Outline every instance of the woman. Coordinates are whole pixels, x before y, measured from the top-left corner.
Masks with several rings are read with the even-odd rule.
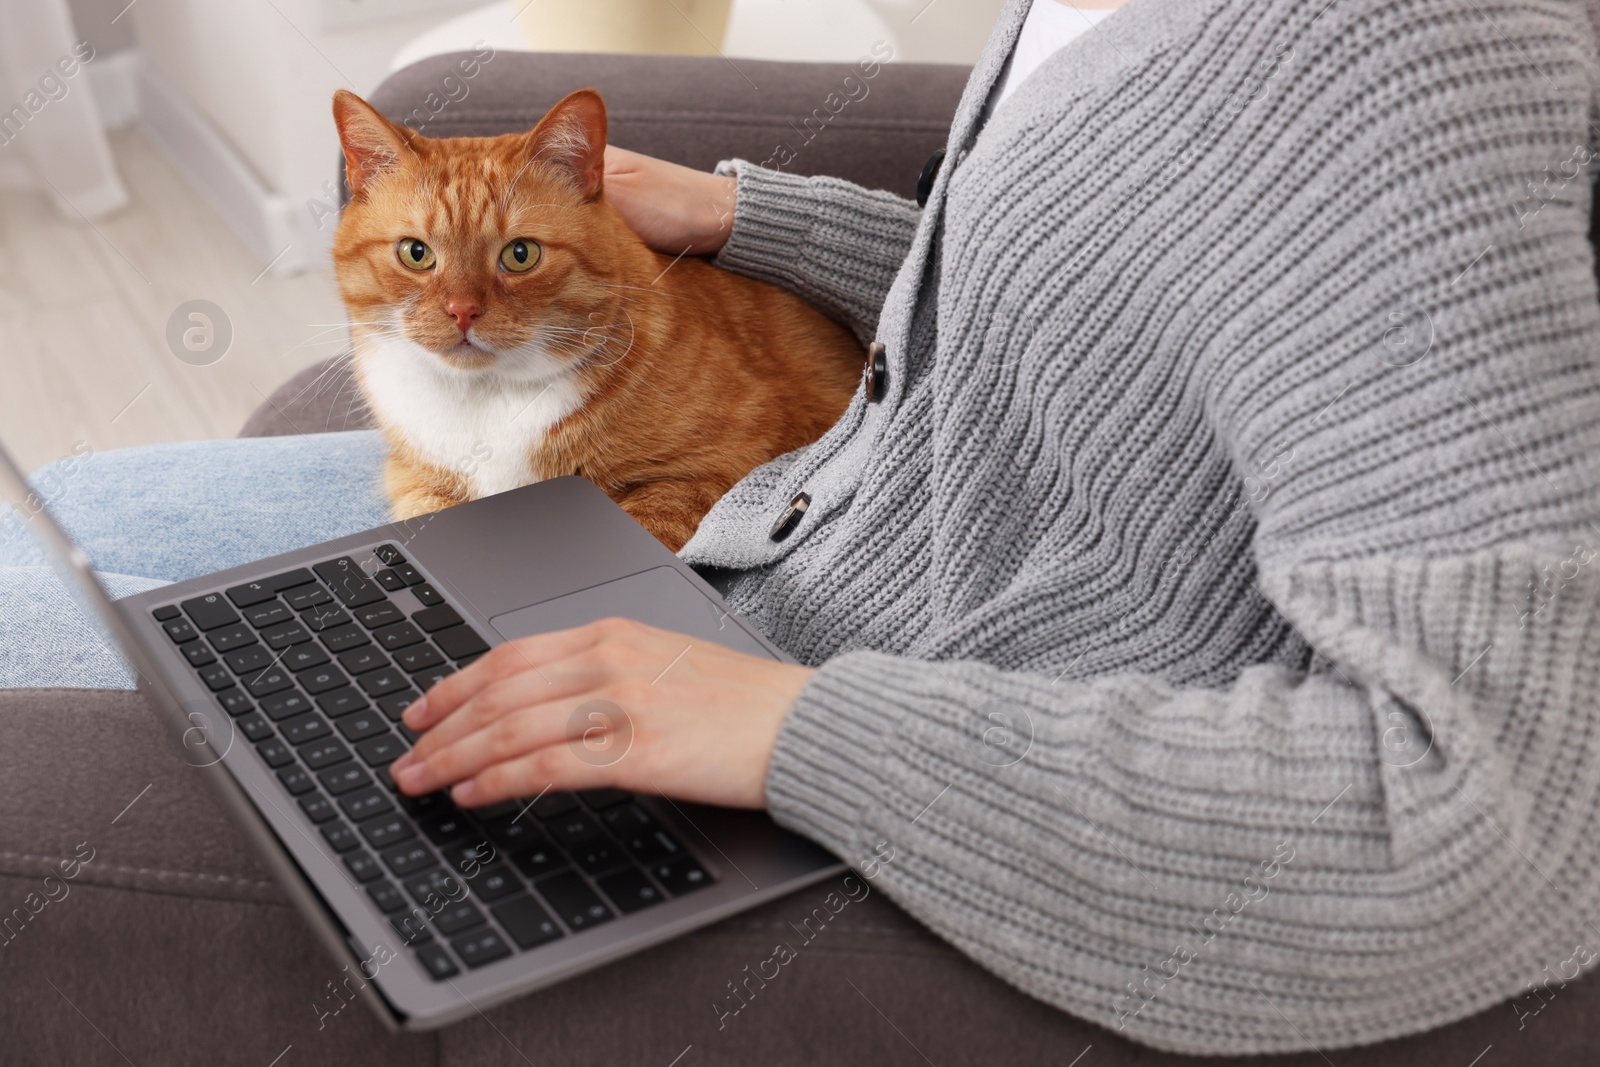
[[[618,151],[608,159],[608,194],[651,242],[788,286],[885,347],[884,373],[820,443],[759,469],[717,504],[683,555],[715,573],[731,604],[808,666],[774,665],[635,625],[608,623],[518,641],[443,682],[406,715],[426,735],[394,775],[412,793],[449,786],[463,804],[600,784],[757,807],[857,864],[892,846],[876,884],[928,926],[1004,979],[1058,1007],[1169,1050],[1239,1054],[1363,1043],[1442,1025],[1597,959],[1600,763],[1592,710],[1600,648],[1593,552],[1600,530],[1600,316],[1588,243],[1588,135],[1600,70],[1586,8],[1484,8],[1439,0],[1134,2],[1053,53],[1041,35],[1063,12],[1013,0],[974,72],[925,210],[888,195],[734,163],[710,177]],[[374,440],[297,441],[141,449],[86,471],[61,508],[107,569],[157,556],[142,573],[174,579],[254,555],[306,500],[349,502],[324,531],[293,527],[299,544],[376,524]],[[116,480],[161,484],[164,470],[196,457],[219,488],[237,465],[312,483],[281,501],[247,503],[259,542],[226,531],[206,560],[182,546],[120,550]],[[630,756],[605,768],[574,758],[565,740],[568,711],[596,695],[621,705],[635,730]],[[104,682],[103,661],[61,671],[37,629],[7,675],[12,684]],[[13,571],[4,604],[14,620],[22,608],[30,572]]]

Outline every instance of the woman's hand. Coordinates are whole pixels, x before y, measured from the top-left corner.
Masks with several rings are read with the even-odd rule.
[[[636,233],[655,251],[674,256],[682,254],[705,255],[719,251],[725,243],[732,225],[737,179],[703,172],[610,145],[606,147],[603,187],[607,199]]]
[[[502,644],[470,666],[438,683],[404,713],[404,724],[425,734],[390,770],[403,792],[418,796],[449,786],[457,803],[470,807],[557,791],[611,786],[731,807],[764,807],[764,778],[781,723],[813,671],[736,652],[721,645],[618,619],[607,619],[574,629],[538,635]]]

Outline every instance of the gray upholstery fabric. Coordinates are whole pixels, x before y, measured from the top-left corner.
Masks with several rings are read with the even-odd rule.
[[[1116,1067],[1172,1067],[1192,1063],[1261,1067],[1466,1066],[1493,1044],[1478,1065],[1588,1062],[1600,1048],[1600,984],[1592,980],[1557,989],[1540,1015],[1522,1021],[1506,1006],[1425,1036],[1332,1054],[1198,1061],[1148,1050],[1053,1010],[990,977],[876,894],[845,909],[721,1030],[713,1006],[805,918],[829,889],[818,887],[433,1035],[386,1036],[362,1004],[318,1022],[338,974],[146,706],[134,694],[53,690],[0,693],[0,919],[40,891],[45,877],[82,842],[96,851],[59,898],[0,941],[0,1064],[270,1064],[312,1064],[470,1067],[644,1064],[716,1065],[840,1063]],[[597,84],[613,98],[674,104],[687,127],[716,125],[696,115],[738,112],[757,130],[762,110],[785,117],[804,94],[778,95],[782,84],[832,85],[815,67],[788,72],[769,64],[738,64],[763,87],[760,97],[720,61],[497,56],[476,81],[482,102],[527,100],[535,110],[577,84]],[[246,433],[314,432],[360,425],[338,381],[307,390],[310,372],[281,389],[246,428]],[[905,84],[880,100],[912,113],[952,112],[964,71],[889,67]],[[904,165],[918,166],[943,132],[930,129],[878,154],[888,187],[907,192]],[[390,111],[431,86],[444,68],[422,64],[393,78],[377,96]],[[759,150],[707,133],[700,165]],[[858,154],[831,171],[858,181],[875,181]],[[641,120],[638,140],[618,142],[670,157],[667,145],[642,140],[651,127]]]

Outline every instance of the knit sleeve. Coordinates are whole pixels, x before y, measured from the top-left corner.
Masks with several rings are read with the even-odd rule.
[[[738,185],[733,224],[728,241],[714,261],[722,267],[787,288],[847,326],[863,343],[872,339],[884,299],[908,251],[920,217],[917,205],[886,192],[868,190],[836,178],[795,176],[737,160],[721,163],[717,173],[738,175]]]
[[[1262,663],[1206,684],[1179,684],[1137,669],[1055,678],[968,661],[929,662],[856,649],[823,662],[784,723],[769,770],[766,795],[775,818],[871,871],[879,887],[940,935],[1025,992],[1140,1041],[1189,1054],[1250,1054],[1358,1044],[1431,1028],[1524,994],[1504,1009],[1509,1028],[1600,957],[1600,740],[1594,695],[1600,691],[1600,313],[1588,234],[1592,153],[1585,145],[1596,68],[1593,45],[1538,16],[1489,22],[1410,4],[1447,28],[1405,44],[1430,77],[1414,91],[1373,89],[1397,66],[1352,66],[1323,38],[1297,43],[1292,81],[1197,154],[1235,152],[1201,203],[1147,190],[1139,211],[1199,235],[1193,245],[1140,245],[1138,270],[1160,278],[1156,257],[1183,254],[1194,283],[1181,300],[1142,304],[1160,319],[1161,340],[1200,415],[1189,455],[1218,447],[1246,533],[1237,566],[1311,652],[1304,664]],[[1141,561],[1154,600],[1208,634],[1229,622],[1212,589],[1175,590],[1183,558]],[[1330,116],[1314,125],[1317,151],[1291,149],[1302,119],[1278,124],[1278,108]],[[1068,332],[1049,307],[1029,327],[1034,351]],[[941,321],[940,360],[962,360],[962,336]],[[1064,607],[1036,598],[1040,635]],[[1089,248],[1074,267],[1091,273],[1110,240]],[[1337,47],[1359,47],[1358,26]]]

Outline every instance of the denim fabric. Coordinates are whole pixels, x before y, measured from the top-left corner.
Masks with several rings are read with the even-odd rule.
[[[126,596],[380,525],[391,519],[380,481],[385,444],[376,432],[356,432],[158,444],[64,459],[39,470],[31,480],[36,492],[90,559],[113,596]],[[0,508],[0,687],[132,688],[132,678],[121,656],[109,647],[53,572],[46,555],[16,511]]]

